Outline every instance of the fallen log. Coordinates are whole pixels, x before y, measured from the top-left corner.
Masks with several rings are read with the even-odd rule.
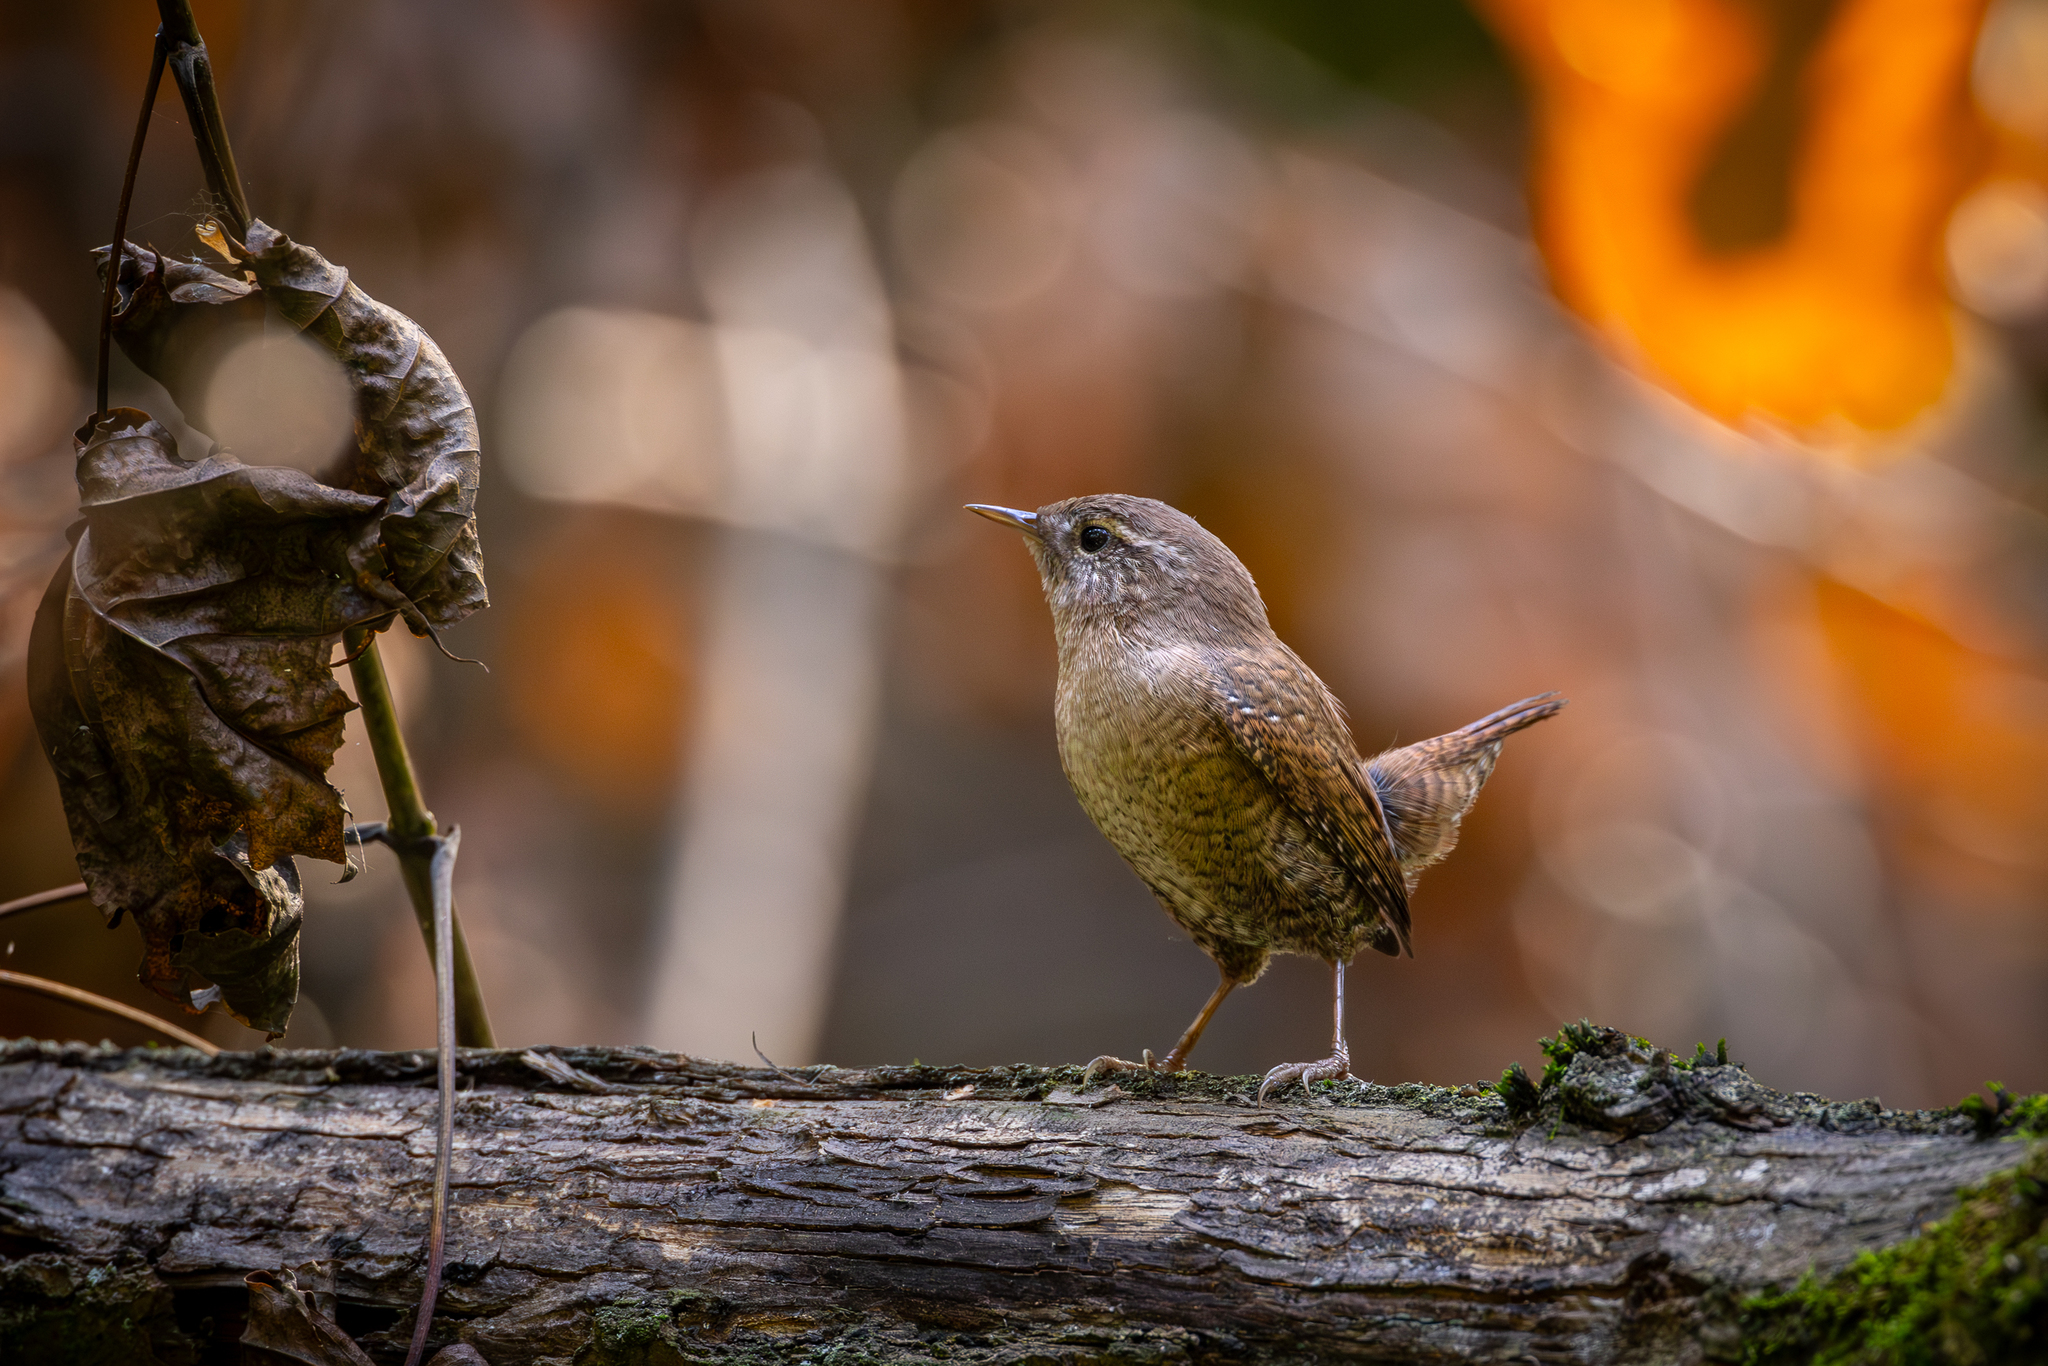
[[[1077,1068],[754,1069],[635,1048],[464,1051],[447,1272],[432,1340],[470,1343],[492,1366],[737,1361],[1697,1361],[1734,1353],[1738,1300],[1907,1238],[1954,1208],[1959,1190],[2020,1162],[2022,1144],[1984,1140],[1969,1116],[1782,1095],[1707,1057],[1688,1065],[1610,1031],[1591,1031],[1565,1071],[1515,1112],[1491,1088],[1329,1083],[1255,1107],[1252,1080],[1194,1073],[1083,1084]],[[419,1288],[436,1123],[432,1053],[127,1051],[23,1041],[0,1045],[0,1359],[83,1363],[235,1361],[249,1273],[285,1269],[379,1362],[401,1358]]]

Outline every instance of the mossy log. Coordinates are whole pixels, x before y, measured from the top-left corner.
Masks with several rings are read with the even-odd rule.
[[[1492,1089],[1331,1083],[1254,1106],[1251,1078],[1145,1077],[1083,1087],[1076,1068],[754,1069],[632,1048],[464,1052],[448,1268],[433,1337],[471,1343],[492,1366],[720,1361],[1178,1362],[1183,1361],[1700,1361],[1736,1356],[1738,1300],[1907,1238],[1955,1207],[1958,1190],[2019,1163],[2022,1145],[1983,1139],[1968,1117],[1782,1095],[1706,1058],[1689,1068],[1604,1030],[1519,1118]],[[380,1362],[401,1358],[419,1288],[435,1127],[431,1053],[118,1051],[24,1041],[0,1046],[0,1359],[75,1363],[235,1361],[245,1273],[288,1268]]]

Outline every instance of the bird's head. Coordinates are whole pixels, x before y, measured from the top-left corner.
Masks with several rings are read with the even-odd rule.
[[[1064,642],[1071,632],[1105,625],[1138,639],[1235,643],[1270,633],[1265,609],[1251,576],[1226,545],[1187,515],[1155,499],[1100,493],[1056,502],[1030,512],[987,505],[968,505],[969,510],[1020,530],[1037,564],[1059,636]]]

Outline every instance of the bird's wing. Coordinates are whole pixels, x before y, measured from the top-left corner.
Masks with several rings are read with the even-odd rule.
[[[1283,661],[1228,651],[1214,657],[1226,728],[1246,758],[1269,780],[1333,861],[1341,866],[1377,910],[1389,932],[1376,937],[1372,946],[1387,954],[1410,953],[1407,887],[1395,861],[1388,825],[1375,792],[1368,781],[1337,706],[1317,677],[1288,652]]]
[[[1450,853],[1457,843],[1460,822],[1493,770],[1505,737],[1556,713],[1567,704],[1558,693],[1544,693],[1524,700],[1451,733],[1383,753],[1367,763],[1366,770],[1388,819],[1394,851],[1411,892],[1421,871]]]

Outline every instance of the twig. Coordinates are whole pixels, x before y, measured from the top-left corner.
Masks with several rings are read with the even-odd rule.
[[[789,1081],[800,1084],[811,1084],[805,1079],[797,1076],[777,1064],[759,1048],[757,1032],[750,1032],[750,1042],[758,1058],[773,1071]]]
[[[380,839],[395,850],[430,955],[435,954],[432,851],[422,843],[437,834],[436,818],[425,806],[398,721],[395,706],[373,632],[364,627],[346,634],[344,647],[387,805],[388,819],[385,827],[357,826],[358,836],[365,841]],[[496,1047],[482,992],[451,898],[449,906],[453,947],[453,983],[458,1044],[465,1047]]]
[[[458,827],[434,839],[430,867],[435,951],[439,1106],[436,1173],[432,1195],[428,1257],[416,1323],[405,1366],[418,1366],[427,1343],[444,1263],[446,1222],[452,1155],[454,1108],[456,1089],[456,1028],[454,978],[452,874],[461,834]]]
[[[614,1093],[625,1089],[579,1069],[559,1057],[529,1048],[520,1055],[520,1060],[550,1081],[592,1094]]]
[[[0,919],[45,906],[82,898],[88,895],[86,884],[80,882],[0,903]]]
[[[97,347],[96,420],[108,412],[111,326],[125,246],[125,234],[134,187],[166,60],[165,37],[160,29],[155,42],[144,95],[125,170],[110,246]]]
[[[456,998],[452,875],[460,841],[460,828],[416,838],[401,836],[387,823],[362,823],[351,828],[360,843],[379,842],[393,848],[407,865],[424,861],[431,908],[432,935],[429,946],[436,977],[437,1074],[439,1101],[436,1166],[431,1205],[429,1247],[421,1300],[406,1366],[417,1366],[425,1346],[442,1275],[452,1150],[456,1076]],[[367,650],[360,657],[376,658]]]
[[[250,216],[228,139],[211,68],[210,59],[187,0],[157,0],[161,22],[159,48],[165,51],[188,114],[203,172],[232,238],[238,243],[246,242]]]
[[[11,986],[136,1023],[173,1041],[199,1050],[209,1056],[219,1054],[220,1048],[204,1038],[171,1024],[148,1012],[80,988],[36,976],[0,969],[0,985]]]

